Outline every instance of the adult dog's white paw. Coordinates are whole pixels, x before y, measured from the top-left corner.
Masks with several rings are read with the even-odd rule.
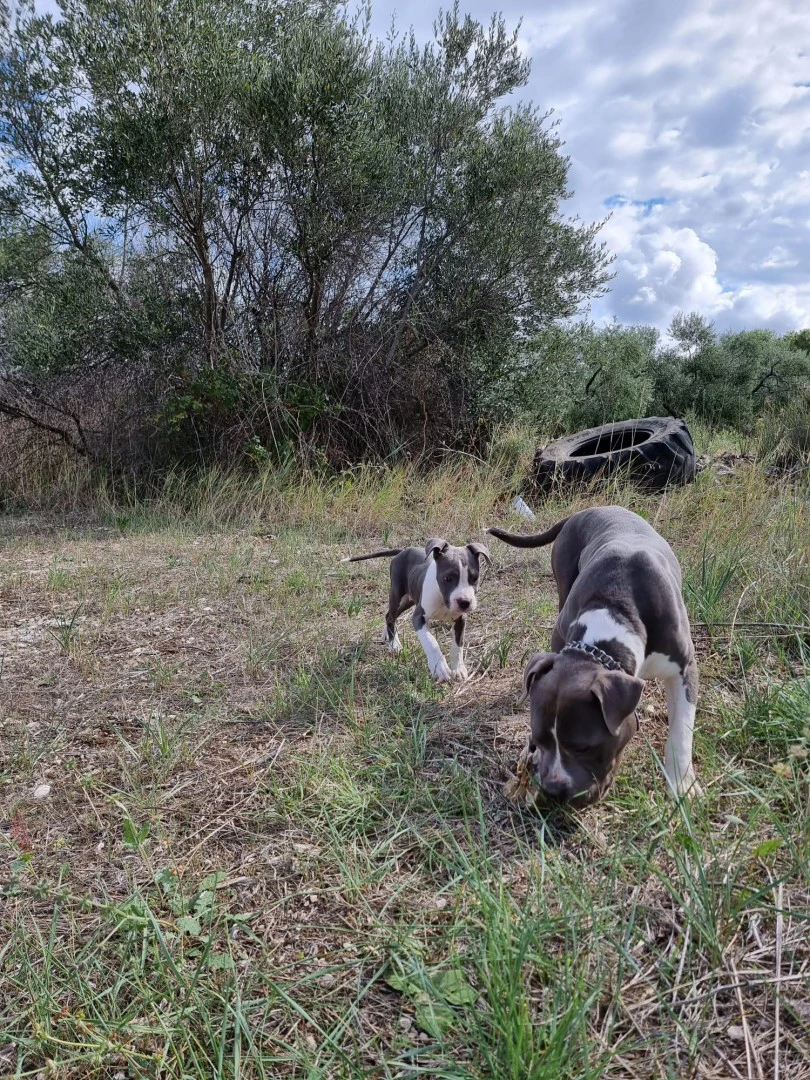
[[[453,681],[463,682],[467,680],[469,676],[466,666],[464,664],[460,664],[454,668],[450,668]]]
[[[399,655],[403,650],[403,646],[397,633],[391,641],[386,639],[388,651],[392,655]]]
[[[672,795],[676,798],[685,798],[692,800],[702,797],[704,793],[702,788],[697,779],[693,768],[690,766],[686,773],[677,779],[671,775],[667,773],[667,785]]]

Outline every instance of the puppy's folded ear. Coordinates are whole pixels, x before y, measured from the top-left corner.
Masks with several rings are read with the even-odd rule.
[[[639,703],[644,687],[644,682],[622,671],[606,671],[600,673],[593,688],[593,692],[601,706],[606,726],[612,735],[617,735],[622,723],[633,714]]]
[[[476,555],[477,557],[485,559],[490,565],[492,561],[490,553],[486,546],[477,542],[467,544],[467,549]]]
[[[424,548],[427,556],[433,555],[434,559],[438,559],[447,548],[449,546],[447,541],[442,538],[429,538]]]
[[[518,706],[528,698],[532,683],[552,669],[555,657],[554,653],[537,653],[530,658],[524,673],[522,690],[517,702]]]

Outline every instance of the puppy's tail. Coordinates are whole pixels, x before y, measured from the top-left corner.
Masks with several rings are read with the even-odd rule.
[[[403,549],[400,548],[396,549],[387,549],[381,550],[367,554],[344,558],[340,562],[345,563],[364,561],[379,558],[393,557],[400,553]]]
[[[487,532],[510,545],[521,548],[532,548],[544,546],[555,540],[569,519],[567,517],[542,533],[530,535],[513,534],[497,528],[487,528]]]

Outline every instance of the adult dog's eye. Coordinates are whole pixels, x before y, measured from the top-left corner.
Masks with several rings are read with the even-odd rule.
[[[568,743],[564,746],[570,753],[577,755],[585,754],[589,752],[593,749],[589,744],[577,743]]]

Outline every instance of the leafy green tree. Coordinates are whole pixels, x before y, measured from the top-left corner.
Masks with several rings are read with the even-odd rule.
[[[679,415],[694,411],[711,422],[748,429],[766,405],[785,405],[810,376],[810,363],[806,354],[795,347],[790,336],[781,338],[769,331],[753,330],[718,335],[698,317],[690,316],[691,324],[697,331],[691,335],[684,332],[684,322],[673,322],[670,332],[678,347],[664,349],[655,357],[655,399],[657,409]]]
[[[81,67],[64,37],[63,24],[49,16],[37,17],[31,0],[21,0],[13,19],[9,16],[0,32],[0,220],[7,224],[11,218],[50,234],[57,245],[74,250],[100,271],[107,270],[94,242],[94,221],[100,211],[94,174],[95,162],[92,106],[85,96],[86,83]],[[119,289],[115,280],[105,274],[104,287],[117,296]]]
[[[341,455],[389,451],[424,436],[429,413],[429,442],[464,442],[494,418],[493,401],[476,390],[483,382],[516,381],[530,336],[605,289],[609,260],[593,227],[564,219],[568,163],[549,117],[531,106],[505,107],[503,100],[526,82],[529,66],[500,16],[485,26],[453,9],[438,18],[433,41],[420,47],[411,34],[374,42],[365,11],[350,19],[333,4],[256,0],[60,0],[60,19],[38,16],[27,0],[4,31],[0,61],[0,213],[53,240],[49,270],[26,315],[18,298],[6,319],[5,363],[27,365],[41,376],[73,367],[100,350],[110,366],[173,359],[171,386],[192,413],[204,398],[192,390],[208,370],[208,385],[222,389],[217,423],[239,408],[274,425],[293,408],[316,414],[312,437],[341,445]],[[160,348],[119,330],[144,321],[133,312],[155,311],[149,282],[163,282],[166,329]],[[45,306],[61,312],[71,296],[78,304],[58,341],[60,318],[44,319]]]
[[[573,403],[572,420],[575,427],[586,427],[646,415],[653,388],[652,367],[659,333],[653,328],[642,326],[622,326],[614,324],[599,330],[584,334],[581,347],[581,366],[586,377],[581,398]]]
[[[538,336],[535,342],[532,363],[532,395],[538,420],[547,435],[556,434],[645,415],[652,395],[654,366],[658,335],[654,328],[642,326],[622,326],[616,323],[599,328],[587,322],[567,327],[556,327]]]
[[[703,350],[707,349],[715,343],[716,335],[714,327],[710,320],[700,314],[695,312],[687,314],[680,312],[674,316],[668,331],[669,335],[675,342],[680,352],[688,358],[692,358]]]
[[[265,182],[274,160],[259,150],[260,118],[255,106],[255,88],[270,61],[277,5],[211,0],[64,0],[64,38],[85,79],[92,104],[88,127],[93,140],[95,192],[107,215],[137,240],[145,231],[184,253],[199,296],[204,363],[213,367],[222,359],[223,336],[232,315],[240,263],[245,256],[245,226],[267,192]]]
[[[786,339],[789,345],[793,348],[804,352],[810,354],[810,329],[805,329],[786,335]]]

